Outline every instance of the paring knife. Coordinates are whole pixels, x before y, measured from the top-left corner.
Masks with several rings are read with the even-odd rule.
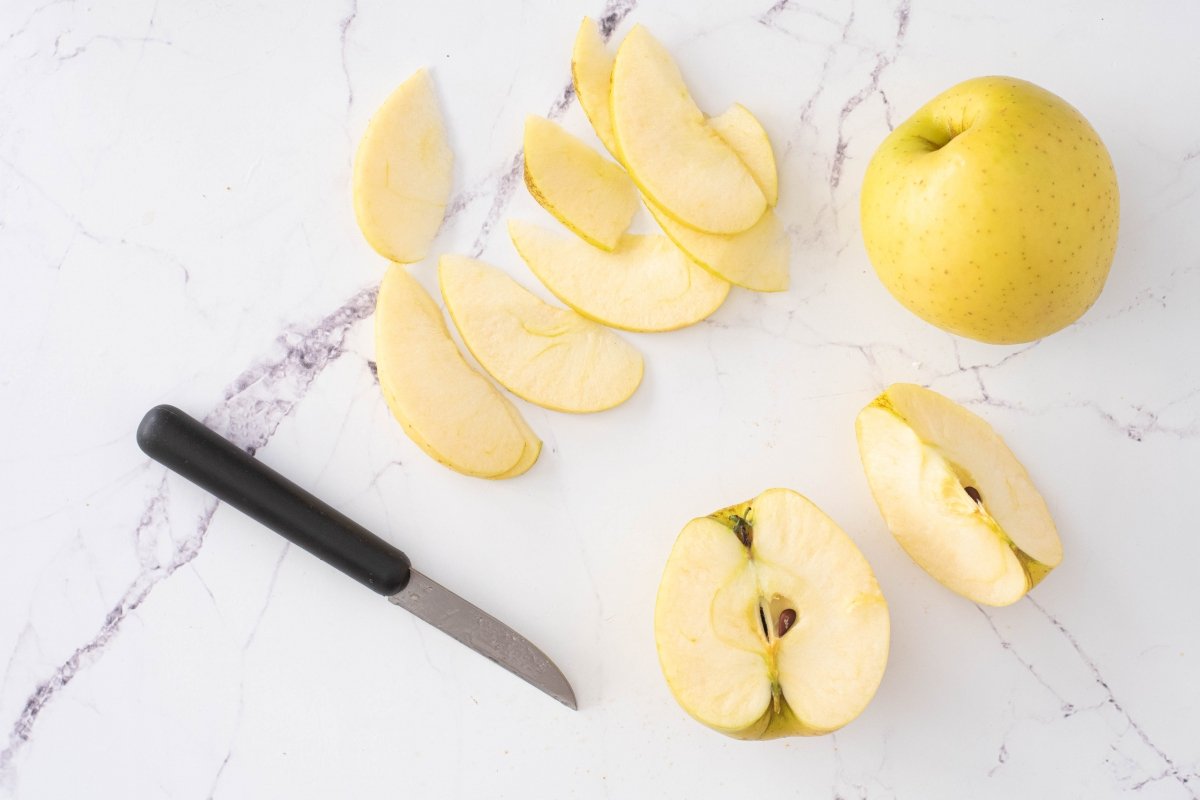
[[[574,692],[561,671],[532,643],[488,614],[412,568],[405,554],[304,490],[175,407],[161,404],[147,412],[137,431],[137,443],[147,455],[356,580],[573,709],[577,708]]]

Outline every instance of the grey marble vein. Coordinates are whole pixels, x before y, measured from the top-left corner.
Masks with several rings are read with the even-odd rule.
[[[1035,681],[1049,692],[1057,700],[1062,718],[1068,718],[1083,710],[1097,710],[1110,707],[1119,718],[1156,757],[1161,760],[1165,768],[1162,775],[1142,781],[1130,789],[1137,789],[1155,780],[1171,777],[1193,798],[1200,798],[1200,788],[1193,783],[1194,775],[1185,774],[1168,754],[1152,740],[1146,731],[1117,698],[1096,662],[1084,649],[1077,639],[1066,626],[1031,595],[1027,595],[1025,601],[1035,609],[1069,645],[1104,695],[1104,701],[1097,705],[1081,708],[1067,699],[1053,687],[1028,657],[1022,655],[1018,647],[1001,633],[991,614],[981,606],[977,607],[1004,650],[1010,654]],[[1002,744],[999,761],[1002,765],[1007,758],[1007,750]]]
[[[276,339],[276,353],[244,370],[227,388],[224,400],[204,418],[204,423],[252,454],[268,443],[281,423],[304,397],[317,376],[344,352],[344,340],[352,327],[373,313],[377,289],[363,289],[309,329],[288,329]],[[125,619],[143,603],[156,586],[199,554],[218,503],[211,500],[191,535],[178,545],[174,556],[167,564],[147,566],[149,547],[137,546],[143,557],[143,568],[105,619],[101,629],[34,689],[11,729],[7,746],[0,753],[0,775],[9,769],[18,751],[29,741],[41,711],[84,668],[100,656]],[[523,153],[518,151],[496,183],[494,200],[476,238],[472,253],[481,253],[493,229],[512,200],[523,164]],[[134,534],[135,542],[154,535],[165,526],[169,483],[164,479],[157,494],[149,500]],[[637,4],[631,0],[609,0],[602,12],[599,23],[606,40]],[[550,118],[560,118],[575,97],[570,81],[548,110]],[[347,32],[358,12],[355,0],[350,14],[341,21],[343,68]],[[213,781],[212,792],[228,759],[228,754]],[[354,101],[347,71],[348,105]],[[156,6],[151,15],[148,31],[153,28]],[[80,232],[87,231],[77,222]]]
[[[267,443],[322,370],[342,354],[344,341],[350,329],[373,311],[376,289],[364,289],[308,330],[288,330],[277,338],[275,352],[244,371],[228,387],[224,400],[204,418],[204,422],[252,454]],[[6,747],[0,752],[0,775],[9,768],[18,751],[30,740],[35,725],[45,706],[85,668],[98,659],[126,620],[149,596],[155,587],[199,555],[218,503],[207,499],[201,515],[190,534],[176,545],[171,559],[161,564],[154,554],[158,535],[167,529],[170,483],[164,476],[155,494],[149,499],[132,535],[142,568],[106,616],[98,632],[78,648],[45,679],[37,684],[10,730]]]

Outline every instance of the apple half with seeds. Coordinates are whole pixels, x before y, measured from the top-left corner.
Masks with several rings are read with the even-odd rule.
[[[870,489],[889,529],[913,560],[946,587],[975,602],[996,606],[1010,605],[1022,597],[1062,561],[1062,544],[1045,502],[1019,460],[986,421],[941,394],[914,384],[894,384],[859,413],[856,423],[859,451]]]
[[[865,709],[881,682],[888,656],[890,632],[889,610],[870,566],[850,537],[808,499],[788,489],[769,489],[750,501],[689,522],[680,534],[666,564],[657,598],[654,627],[661,668],[676,701],[696,720],[724,734],[743,740],[829,733],[849,723]]]

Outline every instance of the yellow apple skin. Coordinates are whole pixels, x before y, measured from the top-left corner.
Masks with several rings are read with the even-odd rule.
[[[1006,344],[1033,341],[1057,331],[1079,318],[1097,300],[1107,278],[1117,242],[1119,203],[1117,177],[1107,149],[1086,119],[1063,99],[1031,83],[1010,77],[982,77],[960,83],[931,100],[885,138],[868,165],[861,195],[861,222],[867,253],[885,287],[908,309],[941,329],[984,342]]]

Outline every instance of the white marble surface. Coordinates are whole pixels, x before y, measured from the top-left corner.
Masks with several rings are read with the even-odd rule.
[[[0,795],[23,798],[510,797],[1200,797],[1200,343],[1200,67],[1196,5],[1013,1],[978,11],[952,0],[806,5],[792,0],[688,3],[358,3],[10,2],[0,9],[0,494]],[[740,100],[764,119],[782,162],[782,211],[795,240],[792,291],[772,297],[737,291],[709,322],[675,334],[632,337],[648,356],[646,382],[630,403],[605,414],[571,418],[517,403],[548,445],[527,476],[498,484],[460,477],[427,459],[392,423],[370,372],[372,293],[384,266],[356,232],[347,188],[353,146],[375,104],[418,65],[433,67],[458,154],[457,195],[436,249],[480,253],[533,284],[502,232],[505,216],[541,217],[516,175],[523,115],[553,113],[580,135],[587,124],[567,90],[570,41],[583,14],[646,23],[675,52],[706,110]],[[1080,323],[1034,346],[1001,349],[959,340],[923,324],[891,299],[870,271],[858,232],[857,192],[866,160],[892,124],[960,78],[1011,73],[1058,91],[1088,115],[1114,154],[1124,202],[1120,245],[1108,289]],[[829,738],[737,743],[697,726],[676,707],[658,672],[651,627],[653,596],[668,549],[684,521],[777,484],[803,490],[848,529],[872,562],[891,605],[894,647],[880,694],[859,720]],[[921,381],[984,412],[1029,466],[1060,522],[1067,560],[1029,599],[1002,611],[978,608],[938,587],[907,559],[884,529],[858,466],[851,421],[860,405],[893,380]],[[147,461],[132,439],[140,414],[159,401],[185,407],[405,549],[424,571],[496,613],[543,646],[574,682],[581,710],[570,712]],[[415,270],[432,287],[430,262]]]

